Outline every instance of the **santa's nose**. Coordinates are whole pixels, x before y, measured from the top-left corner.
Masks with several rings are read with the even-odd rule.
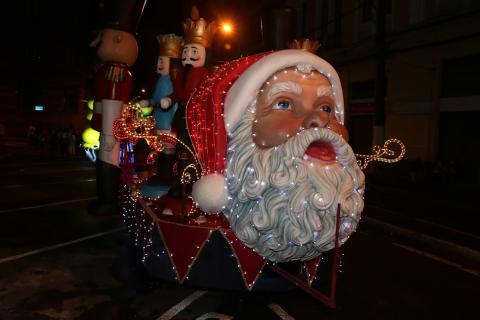
[[[308,129],[309,128],[316,128],[314,127],[322,128],[326,127],[329,123],[329,119],[328,115],[324,112],[318,112],[314,111],[310,113],[305,118],[303,123],[303,127]]]

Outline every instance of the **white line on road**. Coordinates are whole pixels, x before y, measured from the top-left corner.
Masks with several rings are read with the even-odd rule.
[[[90,162],[87,162],[87,160],[74,161],[68,162],[69,161],[64,161],[58,160],[60,161],[38,162],[19,162],[6,164],[2,164],[2,167],[6,168],[9,167],[24,167],[33,168],[43,166],[51,166],[68,165],[72,166],[80,164],[83,167],[89,168],[95,170],[95,166]]]
[[[56,184],[72,184],[72,182],[82,183],[83,182],[94,182],[97,180],[94,178],[89,178],[85,179],[81,179],[65,181],[50,182],[40,183],[20,184],[10,185],[6,185],[0,186],[0,189],[10,189],[26,187],[33,186],[58,185]]]
[[[412,218],[415,222],[428,226],[432,226],[436,228],[437,229],[442,229],[446,231],[460,235],[467,236],[477,240],[480,239],[477,235],[464,231],[456,229],[440,224],[430,221],[422,219],[416,218]],[[386,209],[380,206],[373,204],[368,204],[368,207],[374,208],[382,211],[387,212],[393,216],[397,216],[400,214],[392,210]],[[375,218],[366,217],[365,219],[370,220],[368,219],[373,219]]]
[[[199,298],[204,295],[207,291],[195,291],[195,292],[168,310],[163,314],[159,317],[155,319],[158,320],[167,320],[171,319],[176,315],[183,310],[192,303]]]
[[[465,268],[458,264],[449,260],[440,257],[427,252],[415,249],[398,243],[392,242],[393,245],[401,248],[405,250],[419,255],[424,256],[436,261],[458,269],[478,277],[480,274],[478,270]]]
[[[62,205],[66,204],[89,201],[97,198],[95,197],[90,197],[86,198],[82,198],[80,199],[68,200],[50,203],[40,205],[17,208],[14,208],[2,210],[0,210],[0,214],[14,212],[43,208]]]
[[[480,239],[480,237],[474,234],[467,232],[459,230],[436,223],[422,219],[419,219],[415,218],[414,220],[423,224],[426,225],[432,226],[438,229],[442,229],[447,231],[461,235],[463,235],[478,240]]]
[[[92,239],[103,236],[121,231],[126,229],[126,227],[121,227],[115,229],[80,238],[70,241],[62,243],[31,251],[25,253],[12,256],[0,259],[0,264],[11,261],[20,259],[29,256],[35,255],[41,253],[47,252],[55,249],[67,246],[73,244]]]
[[[208,312],[197,318],[194,320],[205,320],[209,319],[224,320],[230,320],[234,318],[235,317],[231,316],[214,312]]]
[[[287,313],[280,305],[276,304],[269,304],[268,307],[277,315],[283,320],[295,320],[295,318],[294,318]]]

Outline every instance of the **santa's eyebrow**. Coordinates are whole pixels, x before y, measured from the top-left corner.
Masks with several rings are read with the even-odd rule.
[[[274,95],[280,92],[291,92],[296,94],[299,95],[302,93],[302,89],[300,85],[291,81],[285,81],[287,82],[282,82],[274,83],[271,87],[268,92],[268,98],[270,98]]]
[[[317,95],[318,97],[322,97],[326,96],[333,97],[333,92],[331,86],[323,85],[325,86],[319,86],[317,89]]]

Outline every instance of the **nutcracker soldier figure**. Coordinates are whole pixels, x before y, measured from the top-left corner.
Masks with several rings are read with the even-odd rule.
[[[177,103],[174,103],[166,108],[160,108],[160,100],[173,94],[172,74],[176,77],[183,45],[183,38],[179,37],[174,34],[168,34],[164,35],[160,34],[157,38],[159,45],[159,55],[157,65],[157,73],[159,76],[154,88],[153,97],[147,102],[154,107],[153,116],[155,120],[155,130],[156,134],[171,134],[172,122],[174,116],[177,109]],[[140,191],[143,196],[150,198],[156,198],[165,194],[169,189],[173,182],[173,169],[176,158],[175,146],[163,142],[165,149],[158,154],[157,163],[157,173],[140,186]]]
[[[161,99],[160,104],[162,108],[166,108],[176,102],[179,104],[173,120],[173,128],[176,133],[178,139],[191,147],[190,139],[187,130],[185,116],[187,102],[194,91],[199,85],[208,75],[208,71],[205,65],[207,53],[207,49],[211,46],[213,38],[217,30],[217,26],[215,22],[209,23],[202,18],[199,18],[197,7],[192,7],[192,11],[191,18],[187,18],[183,25],[185,42],[182,53],[182,68],[178,71],[178,76],[173,79],[174,91],[172,95]],[[177,148],[178,161],[177,170],[177,176],[169,193],[172,197],[184,199],[186,190],[181,186],[181,175],[189,160],[186,152],[180,145]]]
[[[119,161],[119,143],[113,135],[113,123],[116,118],[120,117],[123,105],[131,99],[132,85],[132,76],[128,68],[136,61],[138,53],[138,47],[134,33],[147,0],[123,0],[121,1],[111,1],[105,4],[105,22],[96,39],[91,43],[91,47],[97,48],[97,55],[102,63],[96,72],[94,83],[94,115],[92,121],[92,126],[101,133],[99,153],[96,164],[97,199],[89,204],[89,213],[96,215],[111,215],[118,214],[118,190],[120,174]]]

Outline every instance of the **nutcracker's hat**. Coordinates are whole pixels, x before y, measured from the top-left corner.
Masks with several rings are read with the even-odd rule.
[[[100,10],[101,28],[108,28],[126,31],[134,34],[137,32],[138,26],[144,10],[147,0],[105,0],[101,2]]]

